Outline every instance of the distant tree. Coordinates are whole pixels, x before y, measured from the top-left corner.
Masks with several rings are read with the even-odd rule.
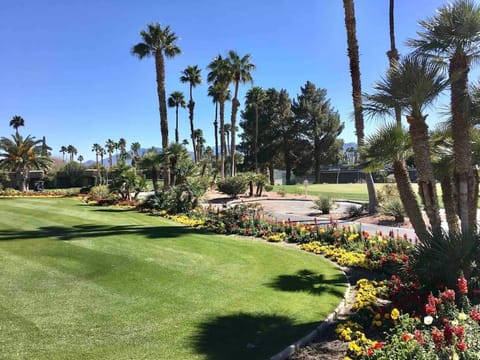
[[[18,129],[19,127],[23,127],[25,124],[24,120],[21,116],[15,115],[14,115],[10,121],[10,126],[14,128],[17,136],[18,134]]]
[[[254,143],[255,165],[255,173],[258,173],[259,168],[258,167],[258,141],[259,127],[258,129],[259,123],[259,111],[266,99],[266,95],[264,90],[260,87],[256,86],[247,91],[246,98],[246,105],[252,106],[255,111],[255,128]]]
[[[117,144],[114,140],[110,139],[108,139],[105,145],[106,151],[107,155],[108,153],[109,168],[111,168],[113,164],[113,154],[117,146]]]
[[[81,155],[79,155],[77,159],[80,164],[82,164],[83,160],[84,162],[84,157]]]
[[[183,70],[180,79],[182,83],[189,83],[189,102],[188,104],[189,112],[190,128],[191,132],[192,146],[194,154],[194,161],[197,162],[196,153],[196,142],[194,130],[194,111],[195,103],[193,100],[193,88],[202,83],[201,71],[197,65],[193,66],[187,66],[187,68]]]
[[[241,57],[236,51],[230,50],[227,58],[230,76],[230,80],[234,86],[234,90],[232,102],[231,125],[231,176],[235,176],[235,160],[236,138],[236,116],[240,103],[238,99],[239,84],[253,81],[251,73],[255,68],[255,65],[251,61],[251,55],[248,54]]]
[[[208,66],[210,71],[208,74],[208,82],[213,84],[215,96],[217,97],[219,106],[220,130],[220,145],[221,149],[220,164],[220,171],[221,179],[225,179],[225,154],[226,156],[224,131],[225,122],[225,103],[230,97],[230,92],[228,88],[231,77],[230,67],[228,61],[219,55],[213,59]]]
[[[133,142],[130,147],[131,151],[132,167],[136,167],[137,164],[139,159],[139,151],[141,148],[141,144],[138,142]]]
[[[98,143],[94,143],[92,146],[92,152],[94,152],[96,157],[96,164],[97,170],[99,166],[99,162],[100,148],[101,147]]]
[[[178,91],[173,91],[170,95],[168,99],[168,106],[174,108],[175,108],[176,113],[175,132],[175,143],[179,144],[179,120],[178,122],[179,116],[179,107],[185,108],[186,104],[184,96],[182,92]]]
[[[60,151],[62,154],[62,159],[64,163],[65,161],[65,155],[68,151],[67,147],[65,146],[61,146]]]
[[[68,145],[67,148],[67,152],[70,156],[70,162],[74,161],[75,154],[76,156],[78,152],[78,151],[75,146],[71,145]]]
[[[42,137],[41,154],[43,156],[51,156],[51,152],[52,148],[51,147],[47,145],[46,141],[46,137],[44,136]]]
[[[179,39],[175,33],[171,31],[169,26],[162,28],[159,23],[147,24],[147,31],[143,30],[139,33],[143,41],[133,46],[131,53],[141,59],[152,56],[155,60],[157,87],[157,93],[159,102],[161,131],[162,135],[162,142],[163,152],[169,146],[168,133],[168,126],[167,109],[165,87],[165,57],[172,58],[182,52],[175,42]],[[168,188],[170,185],[169,181],[170,177],[169,173],[170,169],[168,156],[164,156],[165,163],[163,168],[164,172],[164,187]]]
[[[29,171],[34,169],[47,171],[52,161],[49,156],[42,156],[42,140],[37,140],[30,135],[24,138],[20,135],[14,134],[11,139],[4,137],[0,138],[0,169],[2,169],[15,172],[18,187],[20,191],[24,192],[28,190]]]
[[[117,149],[119,150],[119,154],[117,158],[118,158],[117,163],[119,159],[121,165],[125,165],[128,157],[128,153],[126,149],[127,147],[127,143],[125,139],[124,138],[120,138],[117,144]]]
[[[196,140],[196,157],[197,161],[200,161],[201,160],[203,156],[203,152],[205,147],[205,139],[203,135],[203,131],[200,129],[196,129],[194,132]]]
[[[151,177],[155,194],[159,193],[158,179],[159,173],[161,169],[162,164],[164,161],[164,154],[159,152],[154,148],[153,148],[143,154],[139,161],[139,167],[149,172]]]

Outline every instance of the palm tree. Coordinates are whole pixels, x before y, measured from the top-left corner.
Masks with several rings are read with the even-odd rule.
[[[117,144],[117,149],[118,149],[120,153],[118,157],[117,155],[117,164],[119,159],[120,161],[120,163],[123,167],[125,165],[128,155],[126,148],[127,146],[126,139],[122,138],[120,138]]]
[[[23,127],[25,124],[24,120],[21,116],[15,115],[14,115],[10,121],[9,125],[15,129],[16,135],[18,135],[18,129],[19,127]]]
[[[0,169],[4,169],[10,171],[14,171],[16,176],[17,183],[20,191],[24,192],[28,190],[28,183],[29,173],[31,169],[43,170],[47,170],[52,162],[49,156],[43,156],[41,153],[41,148],[42,140],[37,140],[29,135],[25,138],[18,134],[14,134],[11,139],[4,137],[0,138]]]
[[[194,111],[195,103],[193,100],[193,88],[200,84],[201,84],[202,80],[201,75],[201,71],[196,64],[195,66],[187,66],[187,68],[183,70],[180,80],[183,83],[189,83],[189,105],[188,103],[191,135],[193,151],[194,151],[194,161],[197,162],[196,153],[195,148],[196,150],[196,141],[194,131]]]
[[[168,134],[168,126],[167,109],[165,87],[165,57],[172,58],[181,52],[180,48],[175,44],[178,39],[175,33],[171,31],[169,25],[163,29],[159,23],[147,24],[147,29],[140,32],[143,42],[138,43],[131,48],[131,53],[140,59],[151,56],[155,59],[156,74],[157,88],[157,92],[159,103],[160,121],[162,138],[162,146],[164,152],[169,145]],[[169,181],[170,177],[169,173],[170,169],[168,156],[164,156],[165,163],[163,168],[164,186],[167,189],[170,185]]]
[[[74,156],[77,155],[77,148],[72,145],[68,145],[67,148],[67,152],[70,156],[70,162],[74,161]]]
[[[209,72],[207,79],[209,83],[212,83],[215,88],[215,92],[218,96],[220,127],[220,136],[221,134],[220,143],[221,152],[220,163],[220,172],[222,181],[225,177],[225,145],[224,130],[225,102],[230,98],[230,93],[228,86],[231,78],[229,65],[227,60],[223,59],[221,55],[217,55],[208,66]]]
[[[399,58],[399,54],[395,43],[394,8],[394,0],[389,0],[389,28],[390,46],[390,50],[386,53],[389,60],[390,68],[395,70],[398,66]],[[401,126],[401,109],[397,106],[395,109],[395,118],[398,125]]]
[[[96,159],[96,167],[98,170],[99,164],[99,157],[100,153],[99,148],[100,150],[100,145],[98,143],[94,143],[92,146],[92,150],[91,151],[95,153]]]
[[[256,86],[248,90],[246,96],[246,102],[254,107],[255,113],[255,133],[254,137],[255,173],[258,173],[258,135],[259,131],[258,127],[259,119],[259,108],[262,106],[266,99],[266,92],[260,87]]]
[[[66,146],[61,146],[60,151],[62,154],[62,159],[64,163],[65,161],[65,152],[66,154],[68,150]]]
[[[113,156],[112,156],[117,146],[117,143],[111,139],[108,139],[105,145],[106,151],[108,155],[109,159],[109,168],[111,168],[113,164]]]
[[[345,23],[347,35],[348,54],[350,61],[350,70],[352,82],[352,94],[354,111],[355,125],[357,139],[357,143],[359,150],[361,149],[364,137],[364,122],[362,110],[362,98],[359,57],[358,43],[356,33],[356,23],[353,0],[343,0],[343,2],[345,13]],[[365,177],[369,199],[369,212],[374,213],[377,211],[378,203],[371,173],[365,173]]]
[[[405,160],[410,151],[410,140],[408,134],[402,127],[397,124],[388,124],[379,129],[372,135],[366,138],[363,150],[365,159],[368,165],[369,170],[384,169],[386,165],[393,164],[393,172],[397,185],[401,201],[416,233],[419,239],[425,239],[430,236],[423,218],[412,187],[407,169],[405,165]]]
[[[251,73],[255,68],[255,65],[251,61],[251,56],[250,54],[240,57],[237,52],[230,50],[228,53],[228,60],[230,69],[231,81],[234,85],[234,93],[232,101],[231,126],[232,131],[231,132],[231,175],[235,176],[235,154],[236,146],[235,142],[236,132],[236,116],[240,103],[238,99],[239,84],[253,81]]]
[[[157,149],[153,148],[143,154],[139,161],[139,167],[146,170],[150,171],[151,176],[155,194],[159,194],[158,178],[158,174],[161,169],[161,165],[164,161],[164,154],[157,153]]]
[[[137,163],[139,159],[139,151],[141,148],[141,144],[138,142],[132,142],[130,148],[131,149],[131,153],[132,163],[131,162],[132,167],[136,167]]]
[[[468,91],[468,75],[471,63],[480,57],[480,6],[471,0],[458,0],[440,8],[435,16],[424,21],[420,21],[420,25],[423,29],[418,33],[419,39],[412,39],[407,43],[415,48],[415,52],[426,56],[430,56],[448,61],[449,65],[448,71],[451,84],[451,94],[450,101],[452,116],[452,126],[453,148],[455,160],[454,177],[456,181],[456,191],[458,195],[459,215],[463,232],[468,233],[476,229],[476,221],[478,194],[478,175],[472,164],[471,146],[470,142],[472,125],[470,121]]]
[[[179,140],[178,119],[178,113],[179,107],[185,108],[186,104],[184,96],[182,92],[178,91],[173,91],[170,95],[168,99],[168,105],[169,107],[173,107],[177,110],[176,111],[175,142],[175,143],[179,144]]]
[[[429,136],[424,111],[448,85],[448,80],[443,76],[441,67],[438,63],[434,63],[425,58],[419,58],[415,56],[407,56],[400,62],[397,70],[390,70],[384,79],[374,85],[375,93],[367,96],[366,110],[374,115],[391,114],[397,106],[407,112],[406,116],[412,141],[415,163],[418,173],[418,182],[419,192],[426,210],[433,233],[441,233],[441,224],[438,201],[429,145]]]
[[[232,130],[231,124],[227,123],[228,124],[224,124],[224,131],[223,136],[225,137],[226,141],[226,156],[227,156],[231,155],[230,140],[231,128]]]
[[[79,155],[77,159],[80,164],[82,164],[83,160],[84,162],[84,157],[81,155]]]
[[[195,133],[195,137],[197,140],[196,146],[197,146],[196,150],[197,156],[196,154],[197,161],[200,161],[202,159],[205,143],[205,139],[203,136],[203,132],[201,129],[197,129],[193,132]]]

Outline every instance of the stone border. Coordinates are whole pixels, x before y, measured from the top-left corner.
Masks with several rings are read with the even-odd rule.
[[[333,264],[342,271],[347,281],[347,288],[344,294],[343,298],[340,303],[330,315],[324,320],[312,331],[294,343],[288,346],[280,352],[269,358],[271,360],[284,360],[301,348],[304,347],[323,335],[327,329],[333,322],[338,320],[339,315],[347,313],[350,309],[350,304],[348,303],[348,299],[350,295],[351,287],[348,275],[345,272],[342,267],[337,264],[326,258],[322,255],[324,259]]]

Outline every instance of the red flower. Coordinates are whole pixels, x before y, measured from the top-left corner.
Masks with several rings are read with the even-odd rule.
[[[425,307],[425,313],[428,315],[432,316],[436,315],[436,308],[435,306],[430,304],[426,304]]]
[[[455,291],[450,289],[448,289],[439,295],[442,301],[447,302],[454,302],[455,300]]]
[[[404,341],[408,341],[412,339],[413,339],[413,338],[412,334],[406,333],[405,333],[401,335],[401,340]]]
[[[417,329],[414,333],[415,337],[415,338],[418,343],[423,345],[425,342],[424,337],[423,339],[423,335],[421,331]]]
[[[456,345],[457,349],[461,351],[462,352],[466,351],[467,347],[466,343],[462,342],[458,342]]]
[[[468,294],[468,286],[467,281],[464,277],[463,274],[459,279],[458,277],[457,284],[458,290],[461,295],[465,295]]]
[[[436,328],[435,327],[432,331],[432,338],[434,342],[436,349],[441,349],[442,345],[443,338],[443,334],[441,331]]]
[[[463,339],[465,331],[463,326],[454,326],[453,328],[453,332],[456,336],[459,339]]]
[[[446,325],[444,329],[444,338],[447,345],[449,345],[452,343],[453,335],[453,329],[450,325]]]

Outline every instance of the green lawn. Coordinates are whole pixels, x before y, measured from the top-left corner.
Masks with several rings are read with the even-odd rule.
[[[76,199],[20,199],[0,199],[0,359],[264,359],[309,332],[338,305],[345,288],[342,274],[317,256],[260,241],[213,235],[186,228],[165,220],[136,212],[86,206]]]

